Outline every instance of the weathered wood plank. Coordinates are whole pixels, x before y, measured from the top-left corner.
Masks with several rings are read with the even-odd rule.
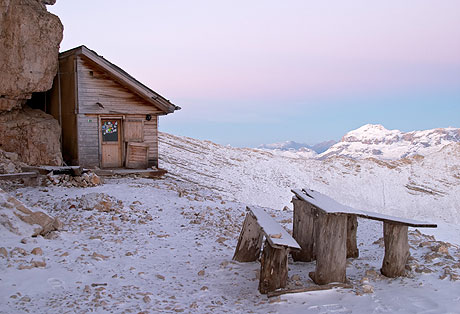
[[[382,265],[381,272],[384,276],[394,278],[405,274],[405,266],[410,254],[409,252],[408,235],[408,228],[406,225],[396,224],[385,222],[383,227],[384,231],[385,254]]]
[[[351,289],[353,288],[353,285],[349,284],[339,283],[331,283],[333,284],[319,285],[302,288],[295,289],[279,290],[274,291],[267,293],[267,297],[269,298],[278,296],[286,294],[299,293],[310,292],[328,290],[336,288],[340,288]]]
[[[260,228],[255,217],[249,212],[248,212],[244,221],[243,225],[238,241],[233,258],[233,260],[241,262],[251,262],[255,261],[259,258],[262,244],[263,236],[262,230]]]
[[[17,179],[30,178],[37,177],[39,173],[35,172],[22,172],[20,173],[2,174],[0,174],[0,180],[13,180]]]
[[[265,241],[264,247],[261,260],[261,265],[259,287],[259,291],[262,295],[280,288],[284,288],[286,286],[288,277],[288,253],[289,249],[285,247],[279,248],[274,248],[270,245],[269,241]]]
[[[293,198],[292,201],[294,209],[293,228],[293,238],[298,242],[301,247],[301,250],[292,252],[292,256],[294,261],[298,261],[309,262],[315,260],[315,255],[314,251],[315,247],[315,222],[316,218],[312,206],[308,203],[299,199]]]
[[[306,201],[325,212],[326,213],[339,213],[356,215],[359,217],[369,219],[386,222],[401,223],[413,227],[428,227],[435,228],[438,226],[433,223],[424,222],[411,219],[398,217],[372,212],[360,210],[341,204],[329,197],[318,192],[308,189],[299,190],[295,189],[291,190],[298,198]]]
[[[355,215],[347,215],[347,240],[346,244],[347,248],[347,258],[358,258],[359,256],[359,250],[357,244],[357,233],[358,223],[357,216]]]
[[[315,243],[316,247],[315,251],[316,255],[316,267],[315,272],[311,272],[310,276],[314,282],[321,285],[333,282],[346,282],[346,258],[347,252],[346,247],[347,225],[347,216],[342,214],[333,214],[319,213],[315,229]]]

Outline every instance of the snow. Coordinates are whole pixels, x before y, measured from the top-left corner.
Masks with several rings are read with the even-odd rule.
[[[300,247],[296,241],[287,233],[285,229],[270,216],[266,213],[264,209],[259,207],[251,207],[250,209],[256,218],[259,225],[272,245],[285,246],[296,249],[300,249]]]
[[[55,239],[31,238],[21,242],[22,237],[9,234],[0,225],[1,245],[8,251],[8,258],[0,257],[0,313],[75,313],[140,313],[177,313],[437,313],[459,313],[460,214],[460,149],[456,142],[424,156],[392,161],[372,160],[352,160],[342,157],[332,157],[325,160],[287,158],[267,151],[226,147],[209,142],[162,133],[160,137],[160,165],[170,172],[163,179],[123,178],[108,179],[102,186],[88,188],[42,187],[29,187],[18,184],[2,185],[5,190],[34,210],[41,210],[62,219],[64,226]],[[270,299],[257,292],[260,263],[239,263],[231,261],[244,218],[246,206],[260,206],[287,230],[292,229],[292,210],[281,210],[291,204],[292,188],[307,187],[327,195],[345,205],[400,217],[438,222],[438,229],[409,230],[412,271],[408,277],[392,279],[378,275],[384,254],[381,223],[359,218],[358,236],[359,258],[348,260],[347,276],[353,288],[293,294]],[[123,202],[122,210],[109,212],[78,208],[78,198],[88,193],[103,193]],[[316,268],[314,263],[293,262],[290,258],[288,287],[295,288],[314,285],[307,275]],[[29,265],[31,260],[46,262],[46,266],[20,270],[20,265]],[[43,249],[43,256],[37,256],[30,253],[35,246]],[[375,292],[365,293],[364,286],[370,286]],[[24,249],[25,256],[14,248]],[[426,234],[434,234],[438,239]]]

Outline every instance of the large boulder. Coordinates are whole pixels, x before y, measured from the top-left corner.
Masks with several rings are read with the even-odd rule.
[[[60,143],[60,136],[61,130],[58,121],[51,116],[38,109],[32,109],[26,106],[22,109],[0,114],[0,149],[9,152],[14,152],[18,155],[19,160],[30,165],[50,165],[59,166],[63,164]]]
[[[63,27],[58,17],[50,13],[46,9],[45,4],[54,4],[55,0],[2,0],[0,8],[0,111],[9,111],[16,108],[20,108],[34,92],[42,92],[51,89],[54,77],[57,73],[59,46],[63,36]]]

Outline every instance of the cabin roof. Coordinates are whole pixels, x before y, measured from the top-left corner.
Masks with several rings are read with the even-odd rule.
[[[78,47],[68,50],[59,54],[59,59],[64,59],[72,55],[82,55],[94,63],[116,81],[141,97],[148,102],[157,107],[166,114],[172,113],[176,110],[180,110],[181,108],[173,104],[168,100],[162,96],[140,82],[121,68],[99,55],[94,51],[83,45]]]

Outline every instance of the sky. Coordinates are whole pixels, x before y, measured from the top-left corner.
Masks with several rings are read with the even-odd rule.
[[[382,124],[388,129],[408,131],[445,127],[460,127],[460,0],[443,0],[367,1],[363,0],[335,1],[292,0],[288,1],[256,0],[247,1],[175,0],[162,1],[138,0],[131,2],[115,0],[88,0],[70,1],[58,0],[56,4],[48,7],[49,11],[59,16],[65,28],[61,51],[84,45],[111,61],[182,109],[160,119],[160,131],[213,141],[225,145],[254,147],[260,144],[290,140],[311,144],[332,139],[339,140],[347,132],[368,123]]]

